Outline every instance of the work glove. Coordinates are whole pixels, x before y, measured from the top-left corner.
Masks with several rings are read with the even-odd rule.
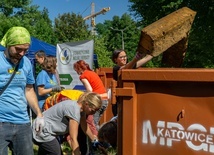
[[[91,142],[92,149],[95,151],[100,147],[98,146],[103,147],[103,144],[101,143],[96,139],[95,140]]]
[[[45,124],[44,119],[44,117],[40,117],[38,115],[36,119],[35,122],[36,120],[35,125],[35,129],[38,134],[40,134],[43,129]]]
[[[60,85],[56,85],[52,87],[52,92],[60,92],[61,91],[63,87],[60,86]]]

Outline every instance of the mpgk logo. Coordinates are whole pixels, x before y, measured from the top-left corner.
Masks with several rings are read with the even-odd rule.
[[[191,124],[186,130],[181,124],[173,122],[158,121],[156,128],[157,128],[156,133],[153,133],[153,131],[150,120],[147,120],[143,122],[142,137],[142,143],[147,144],[149,143],[154,144],[159,144],[163,146],[172,147],[173,147],[173,144],[177,143],[183,140],[187,145],[190,148],[196,151],[200,151],[202,150],[208,152],[214,153],[214,127],[210,127],[208,131],[203,125],[199,124]]]

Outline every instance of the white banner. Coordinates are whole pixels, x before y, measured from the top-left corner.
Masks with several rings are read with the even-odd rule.
[[[79,81],[79,76],[73,68],[73,64],[77,61],[79,60],[83,60],[88,63],[91,69],[93,68],[93,63],[94,45],[94,41],[92,40],[85,40],[87,41],[71,42],[67,43],[57,44],[57,69],[59,73],[60,81],[61,85],[67,89],[76,89],[83,90],[85,89],[80,80]]]

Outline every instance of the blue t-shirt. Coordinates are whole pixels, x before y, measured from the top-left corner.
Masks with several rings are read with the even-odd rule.
[[[30,61],[25,55],[20,61],[18,70],[15,75],[10,84],[3,93],[0,97],[0,122],[8,122],[16,124],[23,124],[28,123],[30,122],[27,110],[27,102],[26,98],[25,93],[26,84],[34,84],[35,80],[33,75],[32,66]],[[13,64],[8,60],[6,58],[4,55],[4,52],[0,52],[0,63],[1,61],[0,70],[0,91],[6,85],[10,78],[13,73],[14,68],[15,70],[15,65]]]
[[[57,85],[57,79],[55,75],[56,74],[49,73],[44,70],[42,70],[38,75],[36,81],[37,88],[39,86],[44,86],[45,90],[46,89],[52,88],[55,85]],[[48,94],[42,96],[38,95],[38,90],[37,92],[39,104],[40,109],[42,109],[44,103],[48,96],[51,96]]]

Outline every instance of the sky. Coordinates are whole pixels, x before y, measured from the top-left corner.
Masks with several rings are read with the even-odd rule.
[[[112,20],[113,16],[117,16],[121,17],[123,15],[121,14],[128,13],[129,15],[128,9],[128,5],[130,5],[131,4],[127,1],[129,0],[32,0],[32,4],[40,6],[39,10],[43,10],[44,6],[45,7],[47,8],[49,12],[49,16],[52,21],[54,21],[54,18],[57,18],[59,14],[61,15],[64,13],[74,13],[82,15],[84,17],[85,17],[91,14],[91,3],[94,3],[95,5],[95,13],[100,11],[103,8],[110,7],[110,11],[106,12],[103,16],[103,14],[101,14],[95,17],[95,24],[102,23],[106,20]],[[87,20],[86,23],[90,23],[90,20]]]

